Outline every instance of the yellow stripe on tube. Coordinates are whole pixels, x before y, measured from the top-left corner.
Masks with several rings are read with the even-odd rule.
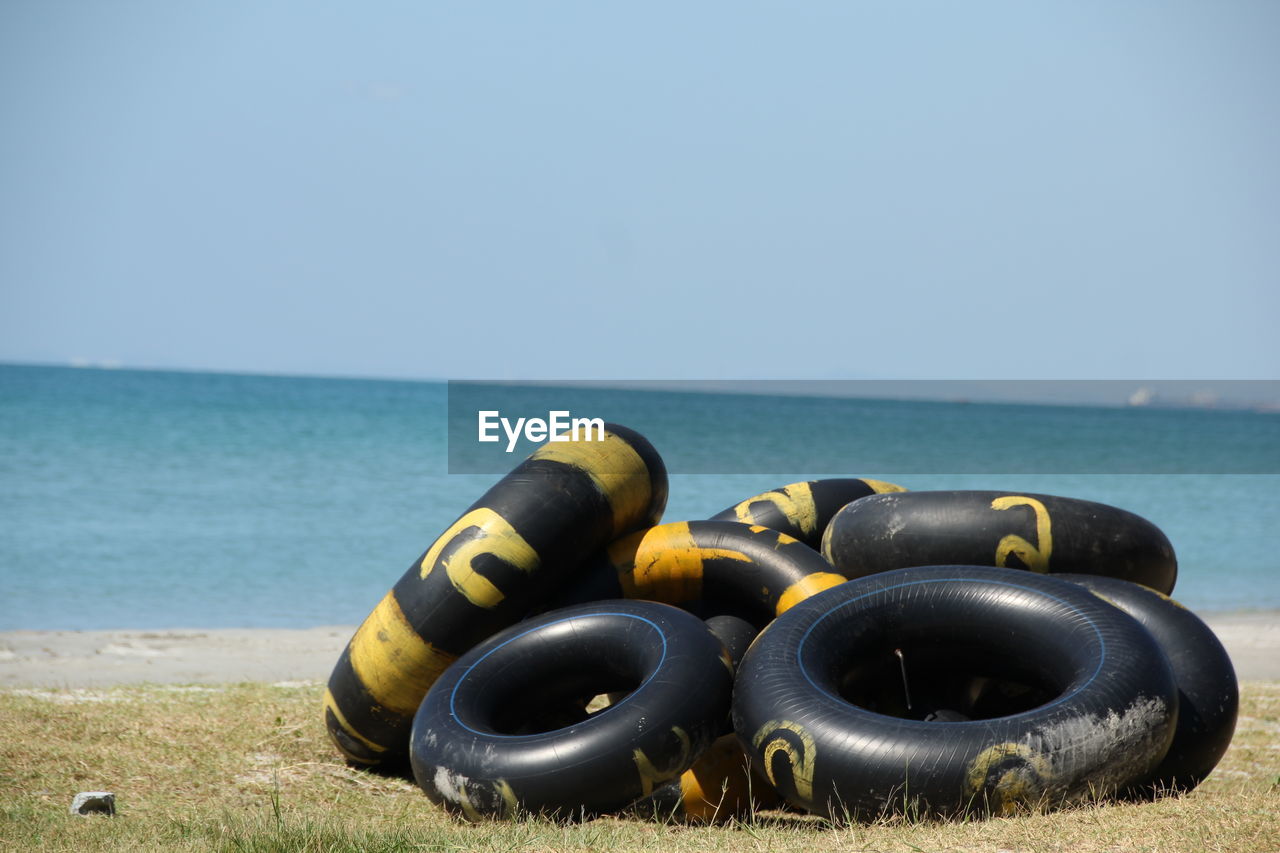
[[[908,491],[903,487],[889,482],[866,478],[862,478],[862,482],[871,488],[878,494],[904,492]]]
[[[638,544],[635,537],[628,537],[609,548],[610,559],[618,570],[620,584],[626,597],[647,599],[672,603],[699,600],[702,593],[702,556],[690,533],[687,522],[656,526],[640,534]]]
[[[775,610],[778,616],[800,602],[820,592],[846,582],[846,577],[835,573],[816,572],[804,577],[787,588],[780,597]]]
[[[428,688],[457,657],[437,649],[420,637],[409,624],[393,593],[388,593],[359,628],[350,645],[350,658],[353,671],[360,682],[377,703],[388,710],[412,717]]]
[[[750,557],[738,550],[701,546],[694,541],[687,521],[653,527],[639,535],[638,544],[635,536],[624,538],[610,547],[609,556],[619,574],[619,581],[625,595],[630,598],[642,598],[671,603],[693,601],[702,598],[703,560],[721,558],[749,562]]]
[[[375,753],[385,753],[386,747],[373,742],[364,736],[352,726],[343,713],[330,690],[326,688],[323,700],[323,708],[331,713],[343,732]],[[376,762],[361,756],[353,755],[344,750],[345,754],[352,760],[360,763],[371,764]]]
[[[571,466],[587,474],[609,503],[612,513],[613,530],[615,536],[644,523],[652,498],[651,481],[644,460],[628,442],[613,433],[606,433],[604,441],[548,442],[533,453],[531,459],[555,461]]]
[[[775,506],[786,518],[807,535],[811,535],[817,532],[817,509],[809,481],[787,485],[778,491],[764,493],[739,504],[733,508],[737,519],[743,523],[752,524],[756,521],[752,512],[752,505],[758,503],[769,503]]]

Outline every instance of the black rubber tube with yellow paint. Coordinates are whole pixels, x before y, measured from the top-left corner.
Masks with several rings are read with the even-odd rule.
[[[750,647],[735,677],[733,725],[746,750],[782,796],[798,807],[835,819],[873,820],[888,813],[950,816],[965,813],[1006,813],[1022,807],[1052,807],[1096,795],[1113,794],[1154,768],[1169,747],[1178,713],[1177,693],[1169,662],[1150,633],[1131,617],[1070,582],[1020,571],[974,566],[931,566],[890,571],[855,580],[809,598],[775,620]],[[998,683],[1023,703],[996,716],[978,714],[970,695],[950,689],[984,681]]]
[[[433,685],[417,713],[412,729],[411,758],[415,779],[433,801],[462,816],[513,818],[525,812],[571,818],[617,811],[680,775],[711,745],[726,722],[732,687],[732,668],[720,643],[695,615],[655,602],[614,600],[555,610],[513,626],[470,650]],[[596,695],[625,693],[601,710],[589,713],[588,702]]]
[[[903,487],[883,481],[859,478],[830,478],[789,484],[749,498],[712,516],[710,520],[733,521],[770,528],[786,534],[816,549],[820,547],[822,535],[831,518],[845,505],[855,500],[875,494],[906,491]]]
[[[816,550],[785,534],[760,526],[727,521],[689,521],[664,524],[630,534],[611,543],[603,553],[589,562],[570,587],[565,588],[561,603],[617,597],[652,600],[683,607],[707,616],[724,613],[740,616],[760,628],[790,607],[817,592],[845,581]]]
[[[667,475],[661,458],[647,440],[629,428],[608,424],[604,440],[548,442],[485,493],[413,563],[356,632],[334,668],[324,699],[324,718],[330,736],[349,761],[364,766],[396,766],[405,763],[412,718],[429,687],[454,660],[477,643],[524,617],[532,604],[565,579],[584,559],[621,535],[657,523],[667,499]]]
[[[963,564],[1025,569],[1040,573],[1079,573],[1109,576],[1139,583],[1169,595],[1176,581],[1177,565],[1174,549],[1162,531],[1151,522],[1131,512],[1101,503],[1057,496],[989,491],[921,491],[868,496],[846,506],[831,520],[822,539],[822,555],[850,579],[908,566]]]

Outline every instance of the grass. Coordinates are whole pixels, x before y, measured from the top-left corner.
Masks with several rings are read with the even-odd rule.
[[[567,825],[537,819],[469,824],[454,820],[432,805],[411,782],[350,769],[339,760],[319,722],[321,685],[151,686],[85,690],[0,690],[0,850],[36,850],[453,851],[771,851],[1071,851],[1280,851],[1280,683],[1245,683],[1235,742],[1215,773],[1194,793],[1143,804],[1098,803],[1059,812],[947,823],[894,818],[870,824],[834,827],[813,818],[771,812],[718,828],[607,818]],[[75,792],[104,789],[117,793],[117,817],[80,817],[67,814]]]

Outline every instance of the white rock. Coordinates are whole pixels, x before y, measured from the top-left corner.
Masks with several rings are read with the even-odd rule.
[[[96,814],[104,814],[110,816],[115,816],[115,796],[113,792],[100,792],[79,792],[74,798],[70,808],[70,814],[85,816]]]

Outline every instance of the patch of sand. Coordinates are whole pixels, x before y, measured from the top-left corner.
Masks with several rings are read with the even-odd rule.
[[[132,683],[209,684],[244,682],[325,682],[354,631],[353,626],[331,626],[303,629],[217,629],[154,631],[0,631],[0,688],[88,688]],[[1240,680],[1280,681],[1280,610],[1233,613],[1213,613],[1203,616],[1229,652]]]

